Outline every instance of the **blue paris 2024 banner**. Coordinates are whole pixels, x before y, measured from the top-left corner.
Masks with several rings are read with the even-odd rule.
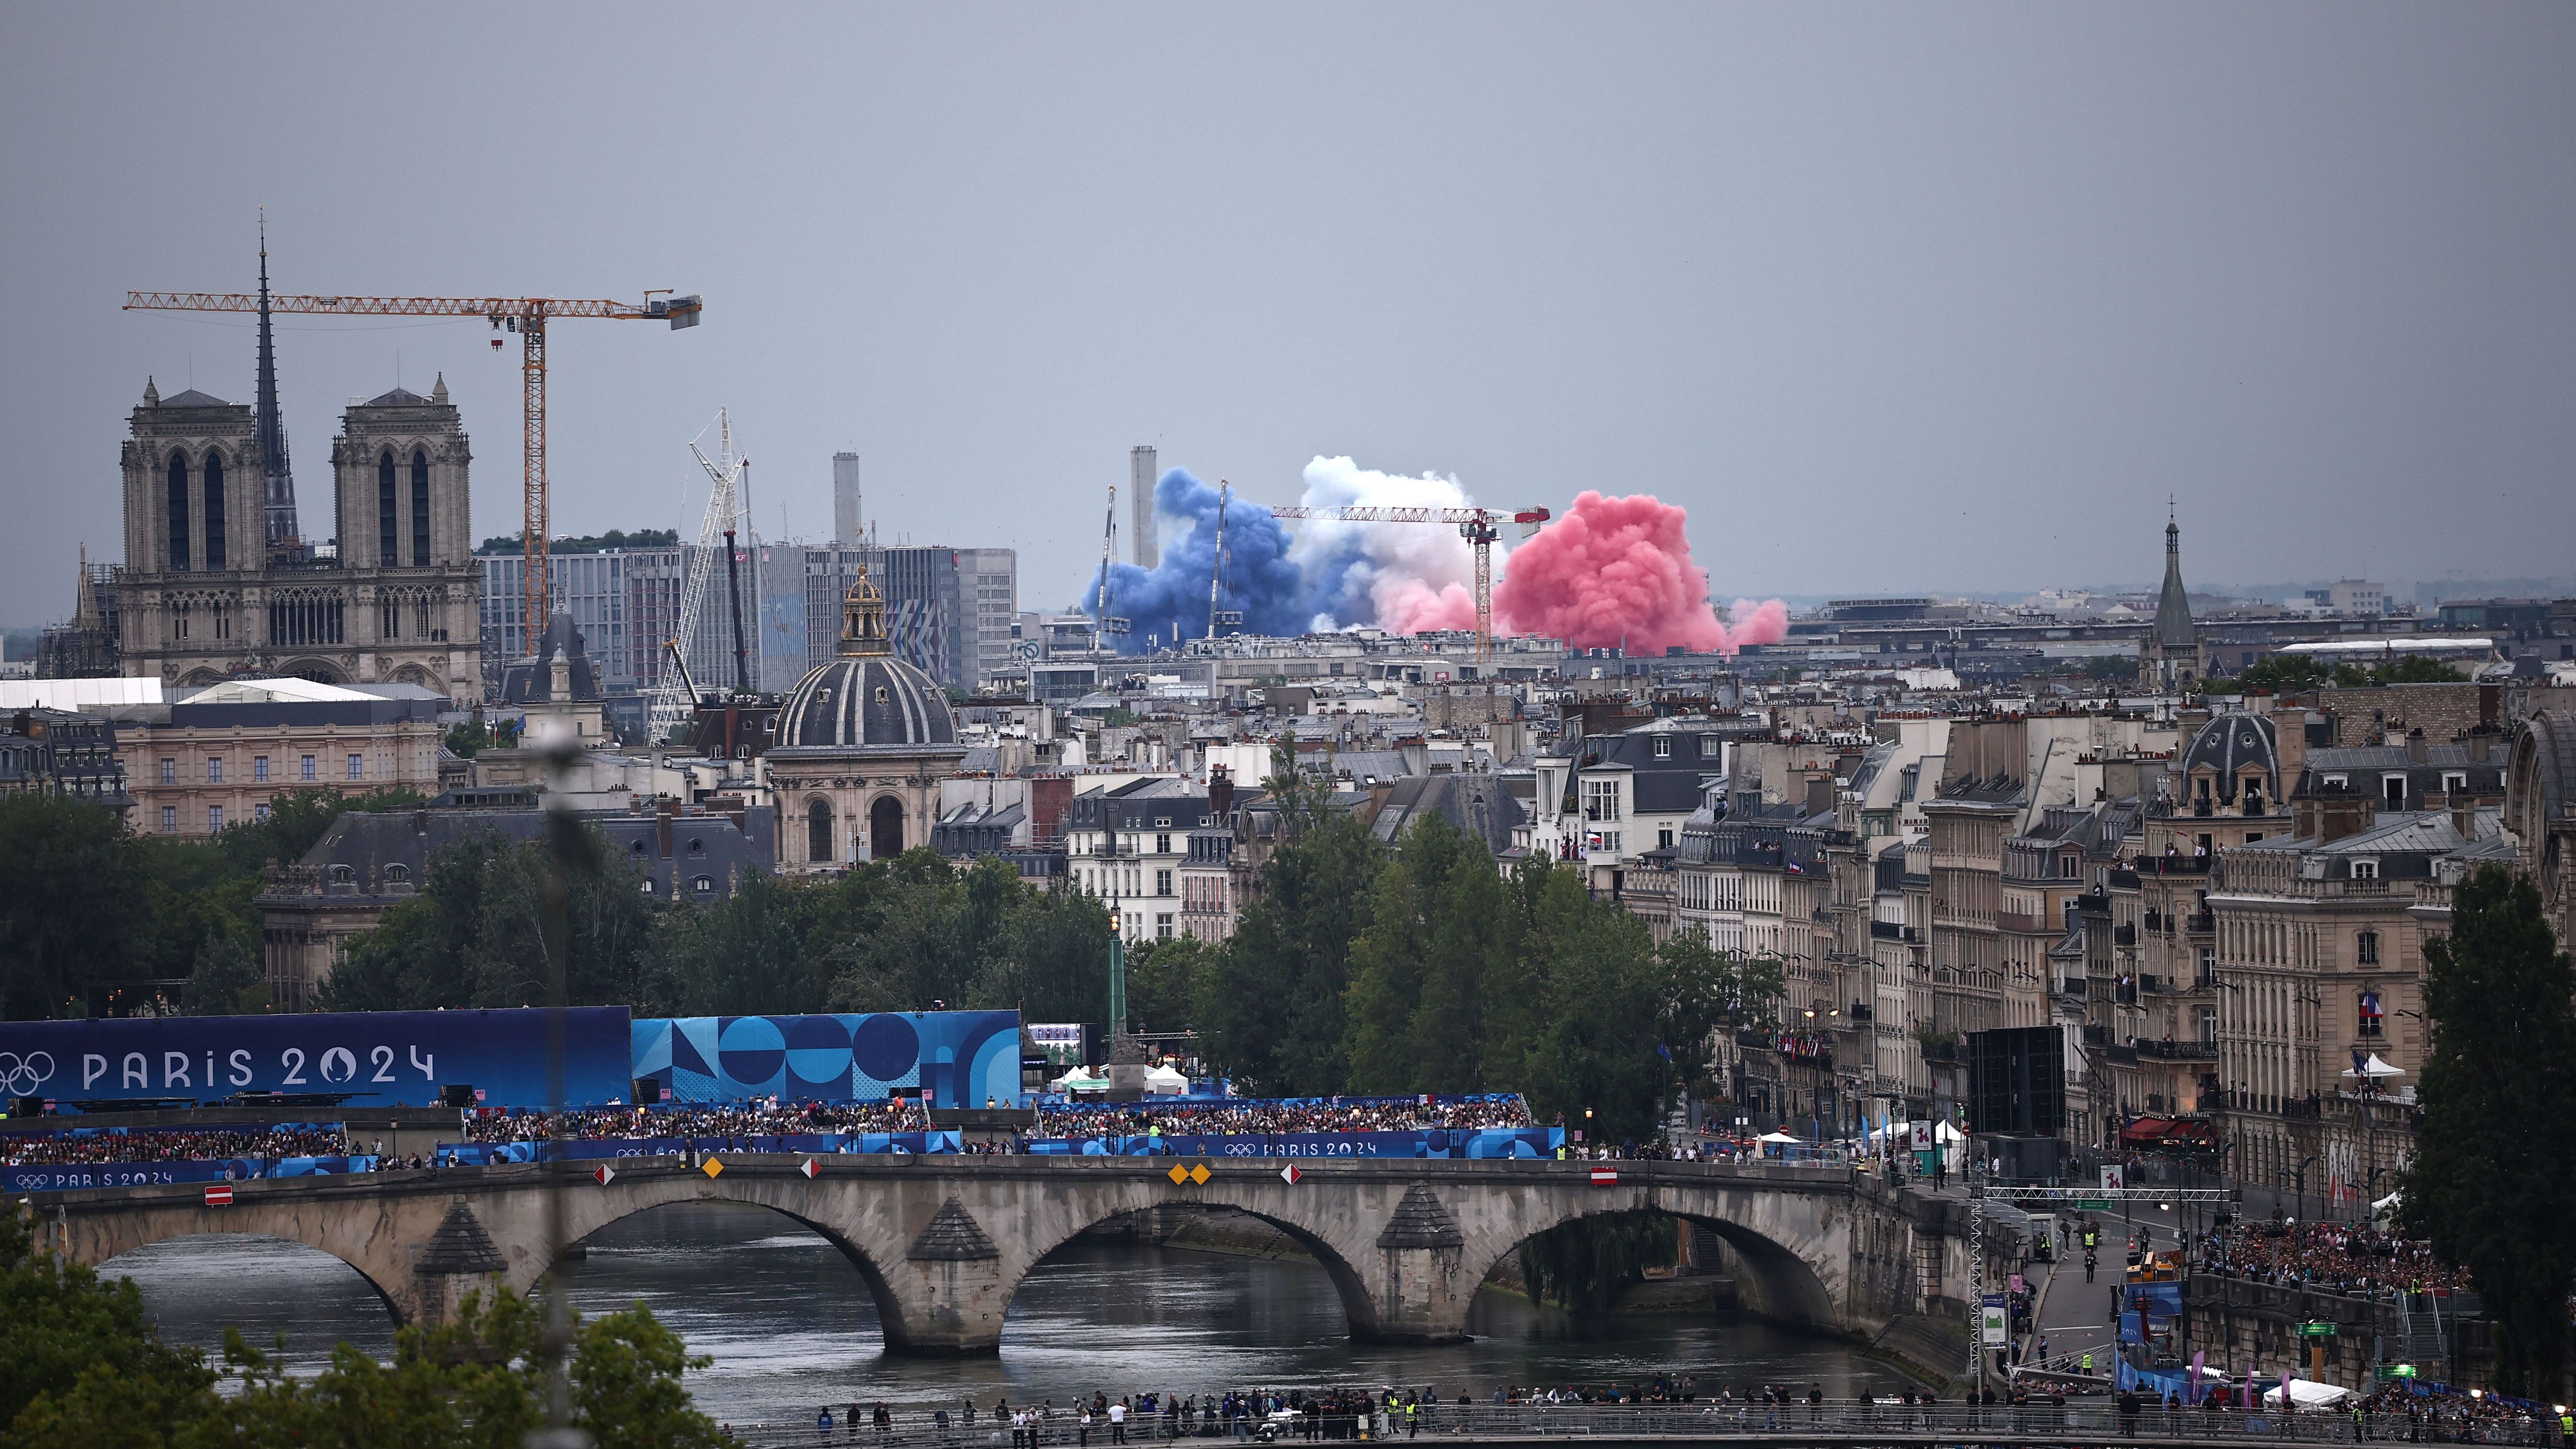
[[[329,1013],[0,1023],[0,1087],[13,1096],[41,1096],[63,1102],[178,1098],[215,1102],[239,1093],[338,1094],[357,1106],[431,1105],[444,1084],[472,1085],[485,1105],[546,1106],[547,1012],[541,1008],[377,1013]],[[587,1105],[622,1100],[629,1094],[630,1012],[621,1007],[572,1008],[565,1013],[566,1101]]]
[[[866,1102],[916,1090],[940,1107],[1018,1106],[1021,1102],[1020,1020],[1016,1011],[953,1011],[949,1012],[707,1017],[635,1020],[632,1029],[633,1075],[665,1083],[670,1101],[729,1102],[776,1095],[787,1101]]]

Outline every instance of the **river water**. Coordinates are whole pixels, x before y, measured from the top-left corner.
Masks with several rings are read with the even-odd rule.
[[[823,1239],[760,1207],[691,1203],[650,1210],[603,1229],[568,1282],[585,1315],[642,1303],[713,1364],[687,1377],[702,1409],[728,1423],[811,1420],[820,1405],[882,1400],[898,1405],[1023,1403],[1155,1391],[1190,1394],[1247,1386],[1405,1385],[1488,1399],[1497,1386],[1638,1380],[1659,1372],[1692,1373],[1705,1393],[1763,1383],[1819,1384],[1834,1398],[1904,1386],[1900,1375],[1840,1342],[1785,1332],[1736,1313],[1577,1320],[1489,1288],[1473,1305],[1470,1344],[1421,1349],[1352,1343],[1337,1294],[1319,1266],[1078,1239],[1034,1269],[1013,1304],[999,1357],[955,1361],[886,1356],[873,1304],[855,1268]],[[107,1271],[132,1277],[168,1339],[219,1349],[225,1325],[237,1324],[260,1346],[283,1332],[288,1366],[317,1372],[340,1339],[381,1358],[392,1354],[392,1328],[380,1300],[354,1270],[322,1253],[268,1238],[206,1237],[161,1243],[114,1260]]]

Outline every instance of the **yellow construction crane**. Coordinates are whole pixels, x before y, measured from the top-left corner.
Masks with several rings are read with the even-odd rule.
[[[1457,525],[1462,536],[1471,543],[1474,553],[1474,599],[1477,615],[1477,659],[1480,666],[1490,662],[1491,640],[1490,546],[1499,536],[1498,524],[1505,518],[1522,526],[1525,539],[1553,516],[1545,507],[1533,507],[1506,514],[1481,508],[1343,506],[1322,508],[1281,506],[1269,508],[1274,517],[1284,519],[1329,519],[1359,522],[1394,523],[1445,523]]]
[[[523,342],[523,393],[525,637],[532,652],[549,619],[545,385],[545,334],[551,318],[605,318],[621,320],[667,320],[673,330],[698,325],[703,307],[699,295],[676,296],[657,288],[640,304],[603,299],[415,297],[225,294],[129,291],[124,309],[226,312],[277,312],[348,315],[487,317],[496,333],[515,332]],[[495,335],[491,346],[499,350],[505,339]]]

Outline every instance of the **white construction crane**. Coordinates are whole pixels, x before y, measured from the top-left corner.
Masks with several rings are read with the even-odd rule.
[[[1240,610],[1224,610],[1219,607],[1222,572],[1226,559],[1224,542],[1226,514],[1230,495],[1230,483],[1221,477],[1220,500],[1213,550],[1209,621],[1207,638],[1213,640],[1220,625],[1241,626],[1244,616]]]
[[[1113,561],[1116,532],[1115,484],[1109,487],[1102,562],[1095,607],[1094,651],[1101,651],[1109,647],[1105,642],[1106,636],[1126,636],[1131,630],[1130,620],[1110,615],[1113,599]]]
[[[681,658],[704,662],[724,648],[707,615],[712,574],[721,550],[731,579],[735,563],[737,523],[742,517],[741,484],[748,460],[735,455],[728,410],[719,410],[719,453],[711,460],[693,440],[689,447],[714,483],[695,548],[690,560],[670,651]],[[667,672],[654,694],[648,728],[651,739],[665,740],[687,725],[698,703],[684,668]],[[744,668],[738,601],[733,598],[737,684]]]
[[[1489,662],[1491,649],[1490,546],[1499,536],[1498,524],[1505,518],[1522,526],[1522,537],[1530,537],[1553,515],[1545,507],[1533,507],[1506,514],[1480,508],[1346,506],[1331,508],[1271,507],[1272,516],[1284,519],[1321,519],[1381,523],[1453,523],[1474,548],[1474,598],[1477,614],[1477,659],[1480,665]]]

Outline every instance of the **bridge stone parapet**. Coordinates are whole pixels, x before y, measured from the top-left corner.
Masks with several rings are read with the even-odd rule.
[[[1528,1237],[1590,1214],[1656,1209],[1711,1227],[1730,1247],[1744,1304],[1797,1327],[1865,1337],[1955,1291],[1940,1265],[1956,1261],[1943,1204],[1896,1193],[1849,1171],[1691,1163],[1618,1162],[1615,1183],[1596,1183],[1587,1162],[1387,1159],[1300,1160],[1291,1182],[1276,1159],[822,1156],[809,1179],[798,1155],[719,1155],[715,1174],[673,1158],[619,1159],[607,1185],[577,1172],[564,1181],[566,1240],[575,1243],[627,1216],[676,1203],[733,1202],[769,1208],[825,1237],[855,1265],[876,1303],[889,1351],[920,1355],[995,1352],[1018,1285],[1050,1253],[1092,1225],[1148,1209],[1230,1208],[1270,1222],[1311,1254],[1333,1281],[1356,1337],[1403,1344],[1463,1340],[1469,1303],[1489,1270]],[[473,1286],[496,1282],[526,1292],[554,1265],[548,1221],[549,1166],[505,1165],[234,1183],[232,1206],[206,1207],[196,1185],[77,1190],[36,1195],[59,1249],[93,1265],[157,1241],[209,1233],[255,1234],[301,1242],[349,1262],[403,1321],[440,1318]]]

